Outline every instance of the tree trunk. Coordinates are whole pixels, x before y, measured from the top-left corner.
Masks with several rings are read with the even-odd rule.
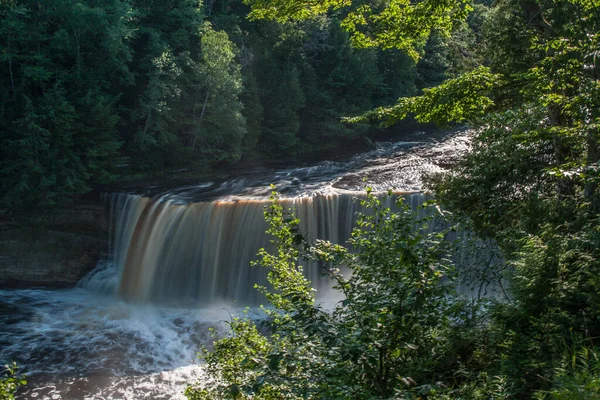
[[[555,135],[552,142],[556,159],[559,165],[566,164],[570,154],[570,149],[568,145],[564,143],[564,139],[557,135]],[[560,201],[571,195],[574,194],[574,187],[572,177],[567,176],[558,178],[557,187],[558,197]],[[552,126],[559,127],[566,127],[566,122],[561,107],[557,104],[553,103],[548,106],[548,116],[551,122]]]
[[[208,90],[207,89],[203,105],[199,119],[198,125],[201,126],[205,113],[209,97],[210,91]],[[198,135],[194,135],[194,139],[192,144],[192,148],[195,152],[196,151],[196,147]]]
[[[587,172],[596,175],[596,171],[598,168],[598,161],[600,161],[600,149],[598,141],[598,129],[592,128],[588,134],[587,142],[588,146],[588,151],[586,165],[588,170]],[[585,183],[584,192],[584,197],[589,201],[591,201],[594,209],[598,209],[598,196],[594,196],[598,186],[597,177],[595,175],[593,180],[589,180]]]
[[[144,127],[144,129],[143,133],[144,137],[146,137],[148,129],[149,129],[149,124],[150,126],[152,108],[150,108],[148,112]]]
[[[214,4],[217,1],[215,0],[207,0],[206,3],[205,7],[207,12],[207,16],[210,17],[211,15]]]
[[[81,61],[80,42],[80,36],[73,27],[73,31],[76,42],[77,49],[76,56],[76,63],[77,77],[80,78],[80,67]]]
[[[9,56],[8,61],[10,77],[12,93],[13,99],[16,95],[16,91],[15,88],[14,78],[12,66],[12,57]]]

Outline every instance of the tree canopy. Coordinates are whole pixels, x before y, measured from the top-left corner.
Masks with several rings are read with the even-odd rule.
[[[418,48],[427,40],[433,30],[445,36],[449,36],[455,23],[465,18],[471,8],[469,0],[426,0],[415,2],[408,0],[394,0],[386,2],[353,2],[349,0],[308,1],[300,0],[291,1],[283,0],[270,1],[266,0],[244,0],[253,8],[249,15],[249,19],[271,19],[283,22],[291,20],[303,20],[327,13],[331,9],[344,11],[344,17],[340,23],[351,35],[351,41],[355,47],[379,47],[383,49],[389,49],[393,48],[404,51],[415,59],[419,58]]]
[[[384,51],[370,44],[357,48],[358,41],[385,40],[382,35],[359,36],[362,28],[349,33],[345,27],[352,18],[358,18],[359,9],[315,1],[307,10],[311,18],[258,21],[259,3],[253,4],[254,12],[240,0],[188,0],[146,1],[132,0],[74,1],[52,0],[43,4],[27,0],[15,0],[0,4],[0,188],[0,212],[9,218],[30,215],[32,209],[47,213],[100,184],[133,176],[155,175],[183,168],[201,172],[246,160],[262,160],[295,157],[364,142],[382,129],[366,124],[339,124],[342,116],[359,114],[441,82],[449,71],[461,67],[458,55],[445,50],[451,39],[440,32],[436,46],[427,42],[424,34],[430,30],[430,21],[399,50]],[[439,13],[445,20],[468,9],[466,4]],[[424,61],[418,63],[405,51],[410,44]],[[263,7],[282,5],[294,6],[295,2],[264,2]],[[410,12],[399,1],[394,12]],[[424,10],[410,14],[412,19],[422,18]],[[384,12],[378,8],[368,15]],[[254,20],[245,18],[250,11]]]

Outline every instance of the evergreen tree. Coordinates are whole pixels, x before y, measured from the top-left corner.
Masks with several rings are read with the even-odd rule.
[[[194,0],[82,0],[78,1],[52,0],[43,4],[27,0],[17,0],[0,4],[0,112],[1,144],[0,185],[4,189],[1,202],[3,210],[31,207],[40,202],[59,205],[101,183],[134,172],[156,173],[170,167],[207,168],[221,162],[234,162],[245,156],[253,158],[287,157],[339,146],[372,133],[377,128],[339,123],[342,116],[361,113],[372,107],[414,93],[417,86],[428,86],[432,77],[419,78],[411,56],[398,50],[354,49],[350,44],[367,38],[354,29],[350,35],[339,26],[353,20],[352,10],[338,10],[327,16],[295,21],[268,22],[247,20],[248,7],[240,0],[198,2]],[[50,158],[30,160],[42,148],[59,149]],[[45,193],[33,193],[43,177]],[[447,64],[440,64],[436,74],[443,76]],[[53,113],[61,116],[61,126],[52,121]],[[56,111],[51,106],[49,98],[56,98]],[[204,24],[207,16],[216,28]],[[412,36],[407,43],[423,42]],[[442,9],[437,17],[445,21]]]
[[[320,36],[325,38],[317,45],[311,46],[312,54],[307,54],[307,62],[303,72],[303,84],[306,95],[306,103],[301,115],[302,125],[300,135],[315,149],[334,147],[339,143],[351,140],[364,135],[366,130],[364,126],[341,124],[340,119],[349,113],[360,113],[373,107],[372,99],[375,92],[382,84],[377,68],[377,53],[369,49],[351,49],[347,33],[339,27],[337,20],[327,21],[326,26],[319,28],[324,31]]]
[[[269,111],[263,121],[263,134],[261,138],[261,145],[270,154],[293,154],[298,152],[299,139],[297,134],[300,128],[300,111],[305,103],[305,96],[300,81],[300,73],[297,67],[290,62],[281,66],[273,66],[273,70],[263,71],[263,74],[271,74],[271,86],[263,95],[263,102]]]
[[[43,5],[29,1],[3,3],[0,10],[0,40],[7,52],[3,52],[2,73],[3,101],[0,124],[3,133],[0,142],[1,155],[0,184],[3,190],[0,202],[5,209],[18,210],[29,210],[41,205],[52,206],[68,200],[71,196],[89,191],[89,183],[106,182],[112,175],[114,164],[118,163],[120,141],[117,135],[118,114],[115,105],[116,95],[112,82],[125,83],[131,78],[127,67],[130,55],[126,42],[131,31],[127,25],[129,13],[128,7],[120,1],[86,2],[71,2],[56,0]]]

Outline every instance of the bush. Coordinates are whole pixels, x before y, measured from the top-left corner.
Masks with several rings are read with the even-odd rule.
[[[212,351],[202,350],[210,380],[198,386],[189,386],[186,392],[189,399],[272,399],[337,398],[370,399],[398,397],[413,398],[447,391],[450,384],[452,368],[449,362],[452,349],[448,339],[454,321],[459,321],[459,308],[453,293],[453,269],[443,232],[430,232],[428,228],[429,218],[418,220],[400,198],[398,202],[399,212],[392,213],[376,196],[369,192],[367,198],[361,201],[368,211],[359,215],[349,243],[351,249],[319,239],[310,243],[299,229],[299,221],[292,212],[285,212],[273,194],[273,203],[264,211],[277,249],[272,255],[262,248],[258,264],[268,269],[270,288],[258,287],[272,306],[263,309],[269,318],[265,329],[260,329],[249,317],[233,318],[229,323],[231,332],[229,336],[217,341]],[[329,312],[315,301],[315,293],[302,271],[301,261],[318,262],[345,297]],[[341,267],[351,272],[342,276]]]
[[[0,400],[10,400],[14,399],[15,393],[19,387],[27,383],[24,375],[18,376],[17,374],[18,368],[15,362],[5,365],[5,369],[2,375],[0,375]]]

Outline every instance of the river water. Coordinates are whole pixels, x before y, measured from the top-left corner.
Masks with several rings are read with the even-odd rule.
[[[360,208],[356,200],[366,183],[377,191],[395,190],[415,211],[425,198],[421,191],[423,174],[444,171],[469,149],[470,132],[458,131],[432,138],[424,134],[404,142],[378,144],[377,148],[342,161],[329,161],[282,170],[259,170],[219,182],[200,182],[168,190],[152,188],[136,193],[107,193],[104,197],[114,233],[111,238],[110,259],[103,262],[74,288],[66,290],[0,290],[0,363],[16,360],[28,377],[28,386],[18,393],[21,399],[181,399],[186,383],[204,379],[197,355],[200,344],[210,345],[208,330],[212,326],[224,332],[226,320],[242,313],[244,306],[262,303],[252,284],[264,282],[264,271],[249,265],[259,248],[268,246],[262,212],[273,183],[285,198],[284,204],[295,208],[303,223],[302,228],[308,236],[342,243],[348,238],[355,214]],[[326,301],[329,284],[320,282],[319,273],[309,265],[305,270]],[[252,307],[250,314],[260,319],[259,311]]]

